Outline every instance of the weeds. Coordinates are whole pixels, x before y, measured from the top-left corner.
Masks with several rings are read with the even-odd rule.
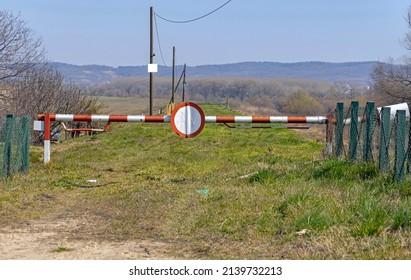
[[[60,246],[55,249],[50,252],[56,253],[59,253],[73,251],[73,249],[62,246]]]
[[[323,178],[333,180],[346,180],[350,181],[357,180],[367,180],[375,178],[378,174],[378,170],[375,164],[371,163],[356,163],[348,161],[342,160],[331,159],[327,159],[322,162],[319,166],[314,169],[312,176],[314,179],[318,179]]]

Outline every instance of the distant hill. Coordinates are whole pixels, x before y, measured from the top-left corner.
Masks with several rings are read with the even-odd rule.
[[[374,61],[369,61],[365,62],[351,62],[339,63],[317,62],[282,63],[274,62],[245,62],[228,64],[214,65],[187,66],[187,77],[208,77],[251,77],[255,78],[280,77],[300,78],[329,81],[344,81],[355,82],[361,84],[367,84],[369,80],[370,74],[378,62]],[[50,64],[59,70],[69,79],[80,84],[88,84],[105,83],[115,78],[124,77],[143,77],[148,76],[146,65],[142,66],[122,66],[116,67],[97,65],[84,65],[82,66],[55,62]],[[171,67],[159,66],[159,72],[154,75],[158,76],[171,76]],[[182,65],[177,66],[177,73],[181,73]]]

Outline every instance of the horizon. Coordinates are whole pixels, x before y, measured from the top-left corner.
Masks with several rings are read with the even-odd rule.
[[[245,61],[235,62],[216,64],[211,64],[189,65],[185,65],[188,67],[215,66],[220,65],[228,65],[248,63],[263,63],[286,64],[292,64],[313,63],[334,64],[338,64],[361,63],[384,63],[386,62],[368,60],[366,61],[344,61],[340,62],[318,61],[303,61],[289,62],[267,61]],[[48,61],[47,63],[55,64],[53,63],[70,65],[83,67],[84,66],[104,66],[113,68],[126,67],[147,67],[147,64],[133,65],[119,65],[115,66],[104,64],[78,64],[56,61]],[[171,68],[171,65],[166,66],[159,64],[158,67],[167,68]],[[185,64],[176,64],[176,67],[181,67]]]

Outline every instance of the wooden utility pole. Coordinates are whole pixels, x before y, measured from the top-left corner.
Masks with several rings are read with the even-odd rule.
[[[154,17],[154,13],[152,5],[150,8],[150,64],[153,64],[154,53],[153,48],[154,50],[153,41],[153,27],[154,21],[153,23]],[[149,73],[150,77],[149,86],[150,90],[149,103],[149,115],[151,116],[153,113],[153,96],[154,92],[153,87],[154,87],[153,82],[153,72],[151,72]]]

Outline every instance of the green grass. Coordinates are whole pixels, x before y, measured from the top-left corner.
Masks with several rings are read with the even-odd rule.
[[[229,129],[219,124],[207,124],[201,134],[193,139],[182,139],[173,133],[169,124],[113,124],[108,133],[74,139],[52,146],[51,163],[45,166],[41,162],[41,147],[34,147],[31,152],[30,174],[13,176],[10,180],[0,182],[0,225],[21,224],[37,219],[85,218],[92,226],[71,233],[73,239],[116,240],[158,239],[171,245],[170,253],[179,258],[214,259],[409,259],[411,255],[411,185],[407,182],[395,184],[389,175],[380,175],[375,166],[321,158],[324,145],[287,129]],[[201,105],[207,115],[239,115],[221,106]],[[296,234],[305,229],[305,235]],[[88,183],[91,178],[97,183]]]
[[[60,246],[55,249],[51,251],[54,253],[59,253],[73,251],[73,249],[62,246]]]

